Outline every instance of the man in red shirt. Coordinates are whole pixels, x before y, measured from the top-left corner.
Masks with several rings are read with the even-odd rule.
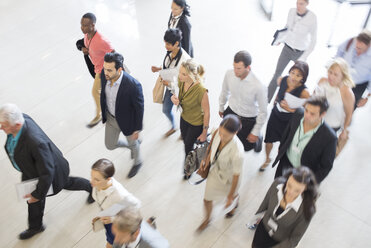
[[[82,52],[86,55],[88,54],[91,60],[94,65],[95,74],[94,85],[93,83],[92,93],[96,106],[96,115],[92,121],[87,125],[89,128],[93,127],[98,124],[101,120],[100,91],[101,93],[101,79],[100,75],[103,68],[104,57],[105,53],[114,52],[114,50],[110,42],[97,31],[95,26],[96,22],[96,18],[94,14],[90,13],[83,14],[81,21],[81,29],[84,34],[84,43],[85,47],[82,48]]]

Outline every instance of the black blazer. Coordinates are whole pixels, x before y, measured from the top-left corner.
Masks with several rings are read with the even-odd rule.
[[[115,108],[115,112],[114,114],[120,128],[124,135],[128,136],[132,135],[134,131],[138,131],[142,130],[143,126],[144,103],[144,99],[141,84],[134,78],[124,71],[122,71],[123,75],[119,88],[117,95]],[[104,124],[107,119],[106,112],[107,111],[105,88],[107,83],[107,81],[104,74],[104,70],[102,70],[101,77],[101,97],[100,97],[102,113],[102,120]]]
[[[62,190],[69,176],[69,166],[68,161],[64,158],[62,153],[56,146],[35,122],[32,118],[25,114],[23,114],[25,121],[21,134],[14,152],[14,159],[22,173],[22,181],[23,181],[35,178],[40,178],[35,191],[30,194],[37,199],[44,199],[51,185],[53,183],[53,190],[55,195]],[[5,148],[6,153],[9,155],[7,149]]]
[[[176,28],[180,29],[182,33],[181,47],[189,54],[192,59],[193,57],[193,48],[191,40],[191,29],[192,27],[186,15],[183,13],[178,22]],[[168,23],[168,29],[170,26],[171,21],[172,17],[172,14],[170,14],[170,17]]]
[[[328,174],[332,168],[335,156],[336,150],[337,138],[332,128],[331,128],[324,122],[313,136],[304,149],[302,154],[301,161],[302,166],[306,166],[312,170],[319,184]],[[293,115],[286,129],[285,130],[280,142],[279,152],[272,166],[273,168],[285,154],[291,144],[293,138],[303,116],[304,116],[304,112],[302,108],[299,108]]]

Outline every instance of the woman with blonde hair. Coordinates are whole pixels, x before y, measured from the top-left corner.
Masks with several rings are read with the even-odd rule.
[[[171,98],[172,102],[181,110],[180,128],[182,137],[185,147],[185,154],[186,156],[193,148],[194,143],[198,140],[202,142],[206,141],[207,133],[209,127],[210,113],[209,100],[207,90],[202,84],[203,80],[204,70],[203,66],[199,64],[192,59],[182,62],[179,72],[178,81],[179,92],[178,96],[174,95]],[[186,174],[183,179],[187,179]]]
[[[355,98],[352,89],[354,87],[354,83],[350,75],[350,74],[347,62],[341,58],[335,58],[328,67],[328,78],[321,78],[315,91],[314,95],[321,95],[325,96],[329,104],[329,108],[324,118],[327,124],[336,132],[340,131],[337,148],[336,155],[338,155],[344,146],[348,138],[349,133],[348,128],[351,122],[355,102]]]

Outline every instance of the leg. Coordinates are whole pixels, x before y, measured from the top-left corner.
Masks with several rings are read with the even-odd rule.
[[[101,82],[100,73],[96,73],[92,90],[92,94],[96,105],[96,117],[100,117],[101,115],[100,97],[101,89]]]
[[[271,161],[270,156],[271,151],[273,147],[273,143],[265,143],[265,147],[266,157],[265,161],[262,166],[261,166],[259,170],[262,171],[264,171],[266,167],[270,164]]]
[[[44,199],[40,199],[38,202],[32,203],[27,203],[28,205],[28,217],[29,229],[36,230],[38,230],[42,228],[43,221],[42,223],[45,205],[45,197]]]
[[[173,104],[171,100],[171,98],[172,94],[171,94],[170,90],[166,89],[165,95],[164,97],[163,106],[162,110],[163,112],[169,120],[171,124],[171,128],[174,129],[175,129],[175,125],[174,116],[172,112]]]
[[[188,130],[188,125],[186,124],[189,124],[185,121],[184,120],[182,117],[180,120],[180,128],[181,136],[184,142],[184,138],[187,134]]]
[[[87,179],[79,177],[68,177],[68,179],[65,185],[64,184],[64,189],[74,191],[78,191],[82,190],[86,191],[90,193],[92,192],[92,187],[90,183]]]
[[[124,141],[118,138],[121,132],[116,120],[109,114],[107,114],[107,120],[105,128],[105,145],[107,149],[112,150],[113,150],[119,147],[128,147],[128,144]]]
[[[133,141],[132,136],[126,136],[128,146],[127,144],[127,146],[131,151],[132,152],[134,161],[134,165],[137,165],[142,163],[142,159],[140,151],[140,143],[138,139]]]
[[[244,149],[245,151],[249,151],[253,149],[256,143],[250,143],[247,139],[248,136],[251,132],[256,122],[256,120],[252,120],[241,120],[242,126],[241,130],[237,133],[237,135],[243,144],[244,145]]]
[[[202,231],[207,227],[210,222],[211,212],[212,214],[212,208],[213,206],[212,201],[209,201],[204,199],[205,216],[205,218],[201,225],[198,227],[197,231],[201,232]]]
[[[203,128],[203,126],[194,126],[188,123],[187,124],[189,125],[187,133],[188,134],[184,137],[183,138],[185,146],[185,151],[186,157],[193,148],[194,144],[197,140],[197,138],[201,135]]]

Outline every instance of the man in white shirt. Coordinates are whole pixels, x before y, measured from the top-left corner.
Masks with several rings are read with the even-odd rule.
[[[251,55],[246,51],[240,51],[235,55],[233,65],[235,70],[228,70],[225,75],[222,88],[222,91],[219,98],[219,115],[222,117],[228,114],[234,114],[240,117],[242,127],[237,135],[243,144],[245,152],[254,148],[255,152],[261,152],[262,138],[260,135],[260,131],[266,120],[267,116],[267,101],[266,88],[256,77],[251,71]],[[228,108],[224,108],[228,100],[229,101]]]
[[[270,102],[277,88],[277,79],[279,78],[289,62],[298,60],[305,61],[314,48],[316,43],[317,31],[317,19],[315,14],[307,8],[310,0],[297,0],[296,6],[298,7],[290,9],[287,20],[286,29],[287,27],[286,35],[284,39],[284,46],[278,60],[274,75],[268,87],[268,102]]]

